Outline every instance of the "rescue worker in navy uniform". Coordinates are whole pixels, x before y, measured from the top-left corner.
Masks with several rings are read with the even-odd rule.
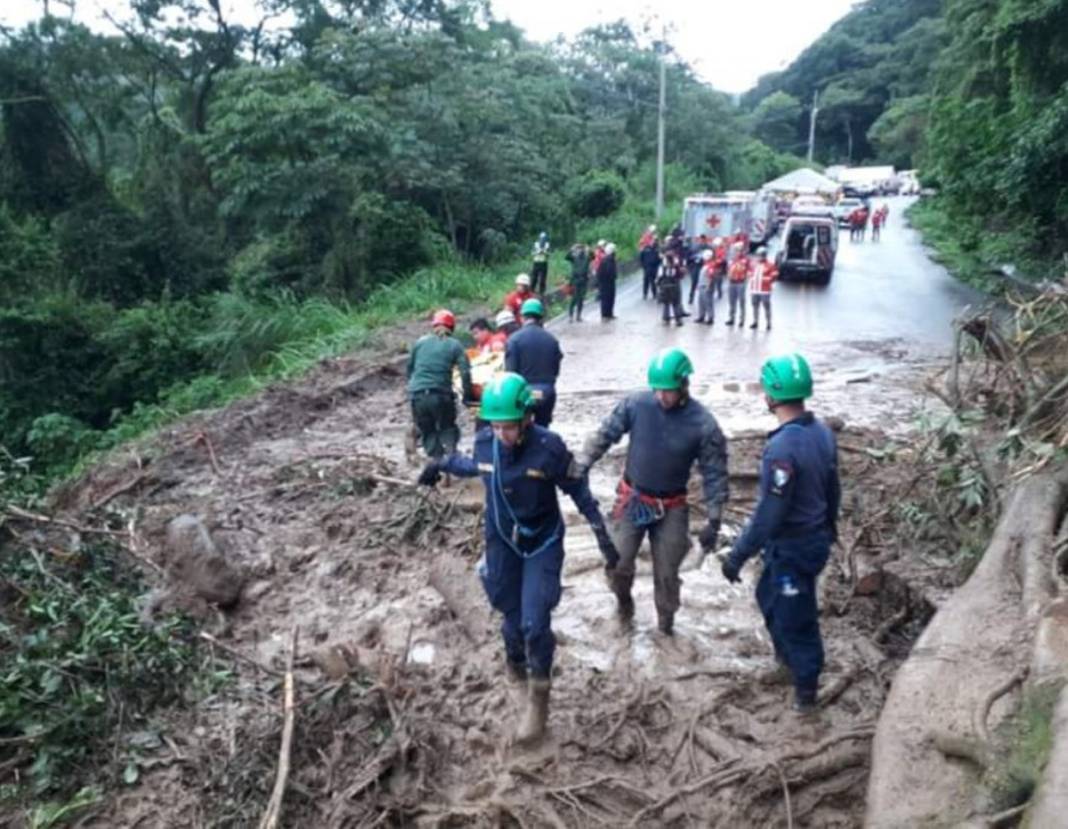
[[[463,347],[451,336],[455,327],[455,316],[450,311],[443,309],[434,313],[432,320],[432,333],[421,337],[412,348],[407,365],[408,392],[413,414],[413,420],[421,438],[424,450],[429,457],[439,457],[455,452],[460,437],[455,397],[453,389],[453,369],[458,369],[461,377],[464,405],[474,401],[469,362]]]
[[[485,551],[478,570],[490,604],[503,614],[502,628],[507,674],[512,680],[526,684],[527,707],[515,739],[521,744],[535,742],[543,735],[547,719],[555,640],[551,627],[551,613],[560,600],[565,528],[558,501],[557,487],[569,495],[593,530],[609,574],[618,562],[618,556],[585,476],[579,475],[570,452],[560,436],[534,423],[529,385],[520,375],[506,372],[494,378],[483,391],[480,416],[491,424],[476,434],[473,457],[457,455],[427,464],[418,482],[433,487],[444,472],[461,477],[481,476],[485,489]]]
[[[760,500],[749,522],[721,567],[729,582],[738,582],[741,569],[749,558],[763,549],[764,567],[756,588],[756,598],[774,645],[779,681],[793,681],[795,692],[794,707],[802,714],[816,711],[819,677],[825,660],[819,625],[817,601],[817,577],[824,568],[837,535],[836,529],[840,498],[836,442],[832,431],[805,409],[805,400],[812,395],[811,369],[800,354],[768,359],[760,375],[768,406],[781,425],[769,435],[760,470]]]
[[[523,327],[508,339],[505,354],[505,370],[519,374],[529,383],[534,404],[534,417],[537,425],[547,428],[551,423],[556,400],[555,384],[559,375],[563,354],[557,338],[543,328],[544,306],[539,299],[528,299],[522,304],[521,313]]]
[[[718,538],[722,511],[728,496],[727,443],[713,415],[689,394],[689,378],[694,368],[684,351],[671,347],[654,358],[647,371],[650,390],[626,396],[586,442],[576,461],[582,475],[627,433],[630,437],[623,479],[618,486],[611,527],[621,560],[609,579],[617,599],[619,619],[629,626],[635,609],[631,594],[637,554],[645,534],[649,535],[653,559],[654,596],[660,632],[672,636],[675,615],[680,605],[680,566],[690,548],[687,488],[691,468],[696,462],[701,476],[709,520],[698,536],[704,552],[714,549]]]

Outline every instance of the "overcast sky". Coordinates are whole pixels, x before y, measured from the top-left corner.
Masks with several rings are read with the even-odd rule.
[[[856,0],[707,0],[700,2],[651,3],[647,0],[490,0],[496,17],[513,21],[534,40],[549,41],[562,34],[569,37],[590,26],[625,18],[638,26],[653,20],[669,27],[668,40],[705,80],[724,92],[742,92],[752,87],[760,75],[785,67],[817,37],[852,7]],[[40,15],[41,0],[0,0],[0,24],[21,25]],[[99,8],[109,8],[121,14],[130,7],[120,0],[76,0],[77,18],[97,27],[101,18]],[[224,0],[224,7],[230,7],[232,19],[255,20],[255,0]],[[63,7],[53,0],[53,13],[63,14]]]

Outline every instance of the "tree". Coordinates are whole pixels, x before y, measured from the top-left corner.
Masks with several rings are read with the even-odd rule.
[[[799,130],[802,108],[799,99],[783,91],[776,91],[761,100],[755,109],[752,116],[753,132],[755,136],[777,150],[791,152],[799,147]]]

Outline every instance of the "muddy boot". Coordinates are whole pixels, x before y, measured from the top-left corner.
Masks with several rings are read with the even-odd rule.
[[[658,609],[657,611],[658,625],[658,630],[666,636],[673,636],[673,627],[674,615],[673,613],[663,612]]]
[[[520,745],[530,745],[535,743],[543,737],[547,721],[550,689],[550,680],[546,678],[531,678],[528,682],[528,694],[527,707],[516,735],[516,743]]]
[[[783,662],[779,661],[774,668],[763,671],[758,675],[757,679],[760,684],[769,686],[788,685],[792,683],[792,675],[788,668]]]
[[[526,664],[522,663],[514,662],[510,659],[506,659],[506,669],[505,673],[508,680],[516,684],[526,683],[528,679],[528,673]]]
[[[818,713],[819,708],[817,698],[817,694],[815,690],[808,690],[796,689],[793,704],[793,709],[797,716],[807,719],[815,717]]]

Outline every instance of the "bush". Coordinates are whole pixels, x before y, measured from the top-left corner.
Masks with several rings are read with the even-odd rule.
[[[594,218],[603,217],[613,213],[623,205],[627,193],[624,181],[615,173],[595,170],[589,172],[570,183],[566,190],[566,198],[573,213],[580,218]]]
[[[59,413],[51,413],[37,418],[32,423],[27,438],[27,443],[35,461],[46,469],[66,471],[82,456],[98,445],[99,433],[95,432],[78,419]]]

